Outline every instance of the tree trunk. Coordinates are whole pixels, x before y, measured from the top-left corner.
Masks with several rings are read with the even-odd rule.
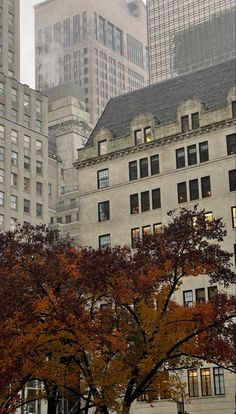
[[[49,397],[47,400],[47,414],[56,414],[57,410],[57,407],[58,399],[54,397]]]

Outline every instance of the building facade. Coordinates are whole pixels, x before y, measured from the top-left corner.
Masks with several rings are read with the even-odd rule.
[[[80,220],[79,225],[79,243],[85,246],[101,247],[129,244],[134,247],[136,239],[143,235],[161,232],[162,224],[167,224],[168,220],[167,211],[180,207],[191,208],[195,205],[205,209],[207,220],[222,216],[228,232],[223,247],[228,251],[234,253],[231,266],[235,266],[236,254],[235,234],[236,222],[236,165],[235,161],[236,147],[236,90],[234,85],[235,69],[235,61],[230,61],[188,75],[142,89],[111,100],[90,137],[84,149],[78,150],[78,158],[74,165],[78,170]],[[190,414],[204,414],[209,413],[230,414],[235,411],[235,376],[217,367],[206,365],[201,368],[184,372],[180,380],[188,384],[185,410]],[[210,285],[206,277],[188,278],[180,288],[176,299],[190,307],[196,302],[209,300],[213,290],[220,287]],[[176,404],[157,396],[156,401],[148,402],[149,396],[148,391],[132,408],[132,414],[177,413]],[[205,387],[207,375],[209,387]]]
[[[222,62],[235,56],[235,0],[230,0],[147,0],[148,43],[149,57],[149,73],[150,83],[156,83],[179,75]]]
[[[86,110],[91,113],[91,121],[95,123],[110,98],[128,91],[144,86],[148,80],[148,75],[146,53],[146,9],[142,0],[95,0],[83,0],[79,1],[73,0],[47,0],[35,6],[35,15],[36,87],[41,90],[69,81],[77,83],[82,87],[85,95]]]

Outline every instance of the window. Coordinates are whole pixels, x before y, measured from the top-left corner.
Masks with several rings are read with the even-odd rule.
[[[184,133],[188,131],[189,131],[189,119],[188,115],[181,117],[181,131]]]
[[[136,243],[139,241],[140,237],[140,229],[138,228],[135,228],[131,229],[131,244],[132,248],[135,248]]]
[[[14,130],[11,130],[11,143],[17,145],[18,143],[18,132]]]
[[[205,176],[207,177],[202,177],[201,180],[201,186],[202,198],[205,198],[211,196],[211,191],[210,176]]]
[[[110,248],[111,244],[111,241],[110,234],[107,234],[99,236],[99,248],[102,249]]]
[[[187,189],[186,182],[182,182],[177,184],[178,198],[178,203],[182,203],[187,201]]]
[[[12,103],[15,103],[16,105],[17,101],[17,89],[13,88],[11,88],[11,97]]]
[[[208,290],[208,300],[210,301],[214,300],[217,294],[218,290],[217,291],[217,286],[209,286],[207,290]]]
[[[30,150],[30,142],[31,140],[29,136],[25,135],[24,136],[24,149],[29,150]]]
[[[231,208],[232,220],[232,224],[233,228],[236,228],[236,206],[232,207]]]
[[[130,212],[131,214],[135,214],[139,213],[139,207],[138,194],[132,194],[134,195],[130,195]]]
[[[198,288],[200,289],[196,289],[195,294],[196,292],[196,302],[199,303],[205,303],[205,289],[203,288]]]
[[[15,64],[14,63],[14,53],[13,52],[9,50],[8,53],[8,63],[11,65]]]
[[[25,191],[29,192],[30,190],[30,179],[26,177],[24,177],[24,191]]]
[[[11,118],[13,122],[17,122],[17,110],[16,110],[12,108],[11,113]]]
[[[97,172],[97,183],[98,189],[100,189],[105,188],[109,186],[109,171],[108,169],[104,169]]]
[[[11,165],[17,167],[18,165],[18,153],[14,151],[12,151],[11,154]]]
[[[43,184],[40,182],[36,182],[36,194],[41,196],[43,192]]]
[[[16,187],[18,186],[18,175],[14,173],[11,173],[11,186]]]
[[[24,126],[28,128],[29,128],[30,123],[30,119],[29,115],[24,114]]]
[[[232,117],[235,118],[236,118],[236,101],[233,101],[232,104]]]
[[[80,15],[76,15],[74,16],[73,17],[73,41],[74,43],[78,43],[80,40]]]
[[[3,228],[4,222],[4,217],[1,213],[0,216],[0,230],[4,229]]]
[[[153,189],[152,192],[152,209],[156,209],[161,208],[161,199],[160,188],[156,189]]]
[[[4,116],[4,104],[0,103],[0,116]]]
[[[159,174],[160,171],[159,166],[159,155],[155,155],[150,157],[151,167],[151,175],[154,175]]]
[[[17,196],[13,195],[11,195],[10,200],[10,205],[11,209],[16,210],[17,210],[17,206],[18,202]]]
[[[42,154],[42,141],[36,139],[36,153],[38,154]]]
[[[57,220],[57,222],[58,224],[62,224],[62,217],[58,217]]]
[[[43,215],[43,208],[42,204],[36,203],[36,216],[38,217],[42,217]]]
[[[150,127],[146,127],[145,129],[144,127],[144,142],[147,143],[152,141],[151,127],[150,129]]]
[[[38,100],[37,98],[36,103],[36,111],[37,113],[41,113],[42,108],[42,104],[41,100]]]
[[[224,395],[225,393],[224,377],[224,373],[223,368],[220,368],[216,367],[214,368],[213,369],[214,383],[214,387],[215,395]]]
[[[30,157],[26,156],[24,156],[24,169],[26,170],[30,170]]]
[[[110,214],[109,201],[105,201],[105,202],[98,203],[98,220],[99,222],[109,220],[110,218]]]
[[[133,162],[129,162],[129,179],[130,181],[135,180],[138,178],[137,165],[137,161],[131,161]]]
[[[140,130],[136,130],[135,132],[134,130],[135,144],[136,145],[138,145],[142,143],[142,131]]]
[[[0,125],[0,138],[4,139],[5,137],[5,126],[4,125]]]
[[[204,212],[205,221],[207,222],[211,222],[213,219],[213,213],[211,212],[206,212],[205,214]]]
[[[17,225],[17,219],[15,218],[11,218],[10,221],[10,230],[13,231],[16,229]]]
[[[162,233],[162,223],[155,223],[157,224],[153,224],[153,231],[154,235],[156,235]]]
[[[42,175],[43,171],[43,163],[40,161],[36,160],[36,173],[40,175]]]
[[[5,148],[4,147],[0,147],[0,161],[4,161],[5,155]]]
[[[191,115],[192,128],[193,130],[195,129],[199,129],[199,113],[194,113],[192,114]]]
[[[28,94],[24,94],[24,108],[27,109],[28,109],[29,105],[29,99],[30,99]]]
[[[236,154],[236,133],[226,136],[227,142],[227,155],[231,155]]]
[[[185,151],[184,147],[177,149],[176,152],[176,168],[181,168],[185,167]]]
[[[193,200],[199,199],[199,192],[198,183],[198,179],[193,179],[195,180],[191,180],[190,179],[189,184],[190,200],[192,201]]]
[[[186,290],[188,291],[183,291],[183,300],[184,306],[191,307],[193,306],[193,294],[192,290]]]
[[[143,178],[148,176],[148,158],[142,158],[144,159],[140,159],[140,178]]]
[[[1,207],[4,206],[4,192],[0,191],[0,205]]]
[[[40,120],[36,120],[36,131],[40,133],[41,133],[42,129],[42,122]]]
[[[229,171],[229,185],[230,191],[236,191],[236,169],[234,170]]]
[[[146,191],[141,193],[141,210],[142,212],[149,211],[150,209],[150,208],[149,191]]]
[[[205,162],[209,160],[208,142],[209,141],[204,141],[204,142],[199,143],[199,152],[200,162]]]
[[[190,145],[192,146],[188,146],[187,149],[188,161],[188,165],[193,165],[197,163],[197,156],[196,145]]]
[[[0,82],[0,95],[3,96],[5,92],[5,86],[3,82]]]
[[[198,383],[198,373],[196,369],[192,370],[189,370],[188,373],[188,386],[189,396],[192,397],[197,397],[199,396]]]
[[[151,231],[151,226],[149,225],[147,226],[143,226],[142,229],[142,236],[150,236],[152,234]]]
[[[65,218],[65,223],[67,224],[71,223],[72,219],[71,215],[66,215]]]
[[[211,384],[210,369],[208,368],[203,368],[200,370],[201,380],[201,384],[202,396],[207,396],[212,395]]]
[[[26,213],[30,214],[30,200],[26,199],[24,199],[24,213]]]
[[[14,15],[12,13],[8,13],[8,22],[10,26],[13,26],[14,22]]]
[[[3,184],[4,183],[5,171],[4,169],[0,169],[0,184]]]
[[[98,155],[101,156],[107,153],[107,141],[105,140],[98,142]]]

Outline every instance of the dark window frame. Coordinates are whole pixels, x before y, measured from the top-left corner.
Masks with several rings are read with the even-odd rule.
[[[192,144],[194,145],[187,146],[187,152],[188,166],[194,165],[197,164],[197,151],[196,144]]]
[[[161,192],[160,188],[155,188],[157,189],[152,189],[152,210],[161,208]]]
[[[98,221],[101,222],[106,221],[110,219],[110,204],[109,200],[108,200],[98,203]]]
[[[231,207],[231,211],[232,223],[232,227],[235,228],[236,228],[236,206],[232,206],[234,207]]]
[[[132,248],[135,248],[135,242],[140,240],[140,228],[138,227],[134,228],[132,228],[131,231],[131,244]],[[138,235],[139,233],[138,237],[134,237],[134,232],[135,232],[138,231]]]
[[[213,367],[213,371],[214,387],[214,394],[217,395],[225,395],[225,388],[224,373],[223,368],[219,367]],[[216,382],[219,382],[218,383],[218,388],[217,385],[216,387]],[[217,387],[219,390],[221,392],[217,392]],[[222,379],[223,377],[223,381]],[[217,381],[216,380],[217,378]]]
[[[199,392],[198,379],[198,370],[196,369],[191,369],[193,370],[188,370],[188,391],[189,397],[199,397]],[[191,373],[194,373],[192,372],[197,373],[197,375],[195,376],[190,376]]]
[[[200,163],[209,161],[209,152],[208,141],[204,141],[199,143],[199,157]],[[206,150],[204,147],[204,146],[208,148]]]
[[[201,367],[200,372],[201,390],[202,396],[211,396],[212,394],[211,379],[211,375],[210,368],[202,368]],[[205,372],[205,376],[204,374]]]
[[[107,167],[106,169],[100,170],[97,171],[97,188],[100,189],[104,188],[109,187],[109,170]],[[100,174],[106,173],[104,172],[107,172],[107,176],[101,177],[100,178]]]
[[[144,129],[144,143],[148,143],[152,141],[152,130],[150,126],[146,127]],[[151,137],[150,138],[150,139],[147,138]],[[149,131],[148,133],[146,132]]]
[[[199,199],[199,186],[198,179],[194,179],[189,181],[189,193],[190,201],[196,200]]]
[[[149,173],[148,158],[149,157],[144,157],[146,158],[141,158],[139,161],[140,177],[140,178],[144,178],[148,177]]]
[[[182,168],[184,168],[186,166],[185,157],[185,149],[186,148],[183,147],[179,148],[175,150],[176,154],[176,167],[177,169]],[[184,155],[180,157],[178,154],[184,154]]]
[[[141,212],[151,211],[150,210],[150,195],[149,191],[143,191],[145,192],[141,192]]]
[[[111,238],[110,234],[103,234],[105,235],[101,235],[98,237],[99,245],[99,249],[102,250],[100,249],[105,249],[110,248],[111,244]],[[109,239],[109,243],[102,245],[101,242],[102,238],[106,238],[105,237]]]
[[[155,175],[160,173],[160,165],[159,154],[157,154],[150,157],[151,172],[151,175]]]
[[[129,181],[133,181],[138,179],[138,165],[137,160],[133,161],[130,161],[129,164]]]
[[[183,116],[181,118],[181,129],[182,133],[185,133],[189,131],[190,130],[189,123],[189,116],[187,115]]]
[[[177,184],[178,204],[183,203],[188,201],[187,192],[187,184],[186,182],[182,182]],[[183,196],[183,199],[180,198]]]
[[[191,118],[192,130],[194,130],[199,129],[200,125],[199,116],[199,112],[196,112],[191,114]]]
[[[136,193],[131,195],[130,196],[130,214],[138,214],[139,212],[139,197],[138,193]]]
[[[211,181],[210,176],[204,176],[206,177],[201,177],[201,192],[202,198],[206,198],[211,196]]]
[[[233,155],[235,155],[236,153],[236,133],[232,133],[234,134],[230,134],[226,136],[227,153],[228,156]]]
[[[101,156],[107,154],[107,140],[100,140],[102,141],[98,141],[98,156]],[[103,144],[106,143],[105,147],[105,151],[102,150],[102,144]]]
[[[230,192],[235,191],[236,191],[236,169],[228,171],[229,179],[229,188]]]
[[[205,288],[199,288],[195,289],[195,299],[196,303],[205,303],[206,301],[206,295]],[[200,294],[205,293],[202,295]]]

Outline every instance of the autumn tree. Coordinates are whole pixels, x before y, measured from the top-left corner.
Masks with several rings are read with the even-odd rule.
[[[208,282],[227,288],[235,281],[235,275],[231,269],[231,254],[222,250],[221,243],[226,234],[222,221],[218,219],[207,222],[203,211],[181,209],[169,213],[169,225],[163,227],[162,233],[137,241],[134,251],[128,246],[102,250],[82,249],[76,250],[69,241],[62,242],[48,230],[47,236],[50,240],[42,238],[36,245],[34,239],[39,231],[32,229],[25,233],[16,232],[12,239],[17,242],[16,254],[12,258],[10,246],[8,260],[3,269],[3,278],[12,287],[12,280],[18,282],[21,299],[20,307],[14,299],[14,292],[7,301],[9,308],[14,311],[10,320],[2,314],[2,321],[6,323],[5,332],[19,318],[17,325],[22,321],[23,327],[19,333],[22,352],[26,341],[30,340],[31,353],[24,353],[24,362],[19,365],[19,382],[25,375],[43,380],[54,387],[57,392],[68,392],[82,401],[76,413],[88,413],[92,406],[96,413],[105,414],[112,412],[128,414],[134,401],[144,393],[151,390],[154,399],[159,392],[175,399],[178,394],[178,384],[172,372],[178,369],[195,366],[198,361],[205,361],[229,368],[234,358],[233,333],[233,319],[235,315],[235,298],[226,293],[219,293],[212,302],[197,303],[192,307],[185,307],[177,300],[179,287],[190,277],[204,276]],[[12,374],[11,363],[6,359],[9,384]],[[22,310],[28,297],[27,309],[22,319]],[[10,361],[14,356],[15,350],[10,350]],[[209,347],[208,343],[214,343],[214,347]]]

